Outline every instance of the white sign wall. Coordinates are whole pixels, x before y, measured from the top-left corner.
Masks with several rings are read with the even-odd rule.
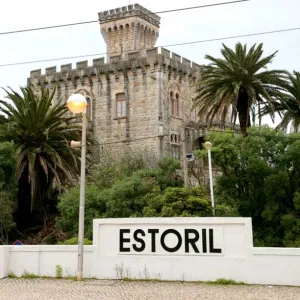
[[[251,284],[268,284],[300,286],[300,248],[265,248],[253,247],[251,218],[148,218],[138,219],[132,218],[130,219],[104,219],[94,220],[93,245],[84,247],[84,277],[108,278],[119,279],[126,277],[134,279],[153,279],[189,281],[213,281],[220,278],[231,279]],[[25,271],[40,276],[56,276],[56,265],[61,265],[63,272],[63,276],[75,276],[77,266],[77,246],[49,245],[26,245],[24,246],[0,246],[0,278],[7,277],[10,271],[20,277]]]
[[[219,278],[227,276],[228,268],[232,270],[243,262],[247,255],[247,247],[252,247],[251,219],[243,218],[144,218],[138,219],[133,218],[129,219],[104,219],[94,220],[94,242],[98,247],[92,272],[99,278],[110,278],[127,277],[139,279],[152,278],[157,278],[171,280],[206,280],[215,278],[215,270],[218,269]],[[235,275],[240,275],[244,272],[238,269]],[[236,265],[232,266],[231,262],[234,257]]]

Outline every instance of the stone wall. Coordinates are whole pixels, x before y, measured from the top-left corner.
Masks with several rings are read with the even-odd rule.
[[[28,85],[33,86],[38,91],[40,86],[45,86],[51,89],[56,87],[55,102],[62,98],[65,102],[72,93],[80,93],[91,100],[91,119],[93,134],[99,145],[99,149],[109,149],[109,151],[141,151],[145,148],[158,154],[170,154],[170,136],[172,132],[183,135],[184,124],[190,121],[190,112],[192,105],[192,100],[199,74],[200,66],[176,54],[172,54],[166,49],[153,48],[145,52],[141,51],[131,52],[126,61],[119,56],[112,57],[109,63],[105,63],[104,58],[94,59],[92,66],[88,66],[88,61],[83,61],[76,63],[76,69],[73,69],[71,64],[62,65],[59,72],[55,67],[47,68],[43,75],[40,69],[32,71],[28,80]],[[175,86],[180,94],[179,105],[179,116],[175,117],[171,116],[169,93],[171,88]],[[120,93],[126,93],[126,118],[116,118],[116,96]],[[159,135],[159,126],[163,127],[163,137]]]

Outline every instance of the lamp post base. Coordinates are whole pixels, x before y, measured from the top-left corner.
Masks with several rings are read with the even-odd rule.
[[[77,276],[77,281],[82,281],[83,277],[83,272],[82,271],[78,272],[77,273],[76,278]]]

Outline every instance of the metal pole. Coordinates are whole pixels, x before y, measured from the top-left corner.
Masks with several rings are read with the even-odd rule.
[[[84,237],[84,218],[85,196],[85,179],[86,157],[86,134],[87,122],[86,113],[85,111],[82,115],[82,141],[81,148],[82,146],[81,153],[81,162],[80,185],[80,196],[79,217],[79,221],[78,244],[78,255],[77,276],[77,281],[81,281],[83,277],[83,259]]]
[[[184,133],[183,149],[183,163],[184,179],[184,187],[187,188],[188,188],[188,165],[186,155],[186,137]]]
[[[208,149],[208,157],[209,169],[210,185],[211,200],[213,212],[213,215],[215,215],[215,209],[214,200],[213,183],[212,171],[211,154],[211,149]]]

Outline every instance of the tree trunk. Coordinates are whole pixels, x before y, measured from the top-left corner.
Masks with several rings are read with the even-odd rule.
[[[30,227],[31,223],[31,206],[30,189],[30,185],[28,181],[28,173],[25,169],[21,177],[18,181],[18,189],[17,198],[18,202],[17,215],[17,228],[21,231],[23,231],[29,227]]]
[[[242,135],[245,137],[247,136],[247,128],[251,126],[250,115],[250,107],[249,98],[247,92],[242,87],[239,92],[239,94],[237,104],[237,109],[239,116],[239,121]]]
[[[41,174],[40,189],[43,191],[36,196],[34,206],[32,211],[31,206],[31,186],[28,180],[28,169],[25,169],[21,177],[18,182],[18,192],[17,197],[18,201],[17,216],[17,226],[18,230],[22,232],[27,229],[31,227],[39,226],[44,224],[45,211],[44,206],[44,202],[45,194],[43,189],[47,182],[46,178],[43,178],[43,174]]]

